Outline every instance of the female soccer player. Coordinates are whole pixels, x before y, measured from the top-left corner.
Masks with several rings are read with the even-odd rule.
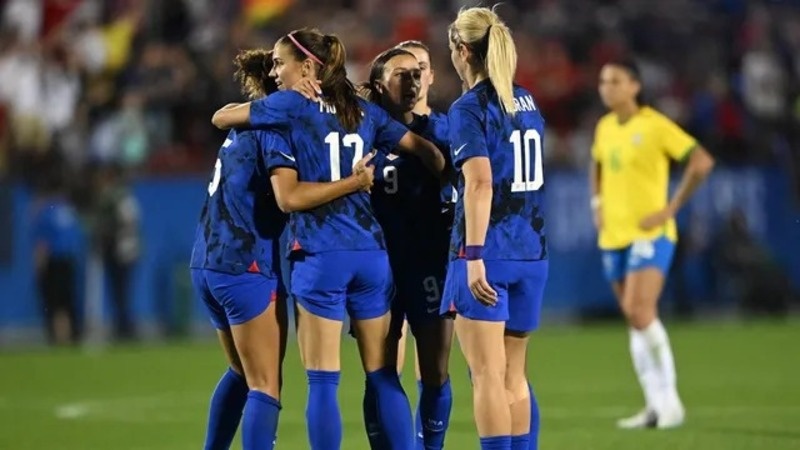
[[[472,375],[474,398],[474,412],[482,449],[535,449],[538,430],[538,409],[526,378],[526,353],[529,333],[538,327],[540,309],[548,268],[543,212],[543,192],[542,145],[544,122],[530,92],[513,84],[517,58],[513,40],[507,27],[491,9],[470,8],[461,10],[448,30],[453,65],[468,89],[449,110],[450,146],[453,163],[459,174],[458,193],[442,312],[456,312],[455,329]]]
[[[415,40],[408,40],[396,45],[396,47],[409,51],[416,57],[419,63],[421,75],[420,80],[419,98],[414,107],[413,113],[420,116],[428,116],[436,135],[447,136],[448,123],[446,114],[435,111],[429,106],[429,98],[430,88],[433,84],[435,79],[435,73],[431,65],[429,47],[421,41]],[[400,338],[398,353],[398,367],[401,372],[405,362],[405,353],[408,322],[406,320],[403,325],[403,332]],[[454,191],[452,186],[448,182],[442,192],[443,200],[443,210],[447,207],[447,214],[452,215],[453,197]],[[421,382],[417,352],[415,347],[415,373],[419,388],[421,391]],[[421,424],[417,420],[416,427],[419,435]]]
[[[440,316],[441,291],[444,281],[449,243],[448,233],[451,217],[442,211],[441,180],[427,171],[418,158],[400,153],[391,153],[374,158],[377,176],[372,195],[372,206],[385,234],[388,253],[395,283],[395,298],[393,308],[393,332],[402,333],[404,318],[408,320],[417,343],[420,375],[420,398],[417,411],[417,449],[442,449],[452,403],[452,394],[448,376],[448,363],[453,331],[451,318]],[[431,116],[412,113],[420,97],[422,72],[420,63],[415,55],[402,48],[396,47],[379,54],[372,63],[368,82],[362,84],[362,93],[369,100],[385,109],[393,118],[443,149],[447,148],[446,122],[437,122]],[[365,397],[365,419],[369,430],[374,411],[369,390]],[[374,437],[381,434],[376,432],[371,438],[374,448],[382,448]]]
[[[677,234],[674,216],[711,171],[714,164],[713,158],[694,139],[663,115],[638,101],[641,85],[638,68],[631,62],[605,64],[600,73],[599,93],[609,112],[597,124],[592,150],[593,162],[589,170],[595,223],[599,231],[599,245],[602,250],[605,274],[611,284],[629,326],[630,352],[646,401],[645,409],[632,417],[618,421],[620,428],[638,428],[650,426],[669,428],[682,424],[685,413],[677,391],[674,361],[667,333],[657,314],[657,305],[673,255]],[[688,162],[681,182],[672,198],[668,201],[669,159]]]
[[[433,84],[435,79],[435,72],[432,67],[430,59],[430,51],[428,46],[422,42],[417,40],[408,40],[397,44],[396,47],[406,50],[413,54],[418,61],[421,74],[420,79],[420,83],[419,98],[414,106],[413,113],[422,116],[433,116],[442,117],[446,122],[446,115],[435,111],[429,106],[429,100],[430,88]]]
[[[399,381],[394,360],[387,361],[391,276],[382,232],[369,204],[367,193],[354,193],[306,212],[294,212],[289,219],[293,243],[292,294],[298,304],[298,337],[302,359],[308,374],[309,392],[306,416],[311,449],[340,449],[342,426],[336,395],[340,371],[340,345],[342,322],[347,311],[352,319],[368,382],[375,393],[380,427],[386,436],[388,449],[412,449],[413,428],[408,400]],[[294,92],[280,92],[262,100],[216,112],[213,123],[221,126],[247,125],[281,130],[288,137],[291,152],[283,156],[295,169],[280,169],[277,174],[287,183],[302,181],[334,181],[352,172],[353,165],[371,148],[386,153],[395,148],[417,155],[432,172],[439,173],[444,169],[445,159],[434,145],[410,132],[379,107],[359,98],[346,76],[344,47],[338,37],[303,28],[283,37],[275,44],[273,73],[280,89],[290,88],[305,77],[320,80],[323,101],[313,102]]]
[[[231,130],[220,150],[198,227],[191,262],[193,285],[207,307],[230,366],[219,382],[212,396],[205,450],[229,449],[244,409],[242,436],[244,450],[272,448],[278,421],[281,365],[285,347],[286,306],[279,277],[277,242],[287,218],[277,207],[307,210],[357,190],[370,188],[373,169],[362,159],[357,172],[345,179],[330,183],[303,183],[288,190],[273,173],[285,164],[280,153],[289,151],[282,137],[275,132]],[[240,80],[244,92],[254,98],[262,97],[276,89],[274,81],[266,77],[272,65],[270,52],[254,50],[241,52],[235,60],[237,67],[236,77]]]

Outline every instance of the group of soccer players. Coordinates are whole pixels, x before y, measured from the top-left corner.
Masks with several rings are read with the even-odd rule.
[[[228,449],[240,423],[244,450],[267,449],[275,446],[287,328],[287,306],[295,307],[298,343],[308,382],[306,414],[309,443],[313,450],[340,449],[343,425],[337,399],[343,320],[349,315],[365,371],[364,417],[366,432],[372,449],[443,449],[452,401],[447,364],[454,330],[468,364],[473,385],[474,415],[482,449],[537,449],[539,409],[526,375],[527,336],[537,328],[548,266],[545,232],[542,158],[544,121],[529,91],[512,83],[518,58],[509,29],[490,8],[463,9],[447,30],[452,62],[466,90],[445,116],[429,110],[426,94],[434,78],[427,48],[420,42],[405,42],[376,56],[367,82],[357,87],[346,78],[344,46],[337,37],[305,28],[280,37],[272,50],[249,50],[236,57],[237,76],[252,102],[224,106],[211,119],[215,126],[231,130],[219,153],[198,228],[191,264],[194,287],[207,307],[230,366],[212,395],[205,449]],[[406,319],[416,340],[419,393],[416,428],[398,374],[398,350]],[[593,203],[599,213],[599,195],[611,195],[603,163],[602,187]],[[648,414],[661,414],[660,406],[648,401]],[[685,197],[697,186],[687,182]]]

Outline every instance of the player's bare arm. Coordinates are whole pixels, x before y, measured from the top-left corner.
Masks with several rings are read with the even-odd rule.
[[[696,190],[708,176],[714,167],[715,162],[713,158],[707,150],[701,146],[698,146],[692,151],[680,182],[673,196],[665,209],[643,219],[640,223],[640,227],[645,230],[649,230],[661,226],[676,215],[680,209],[691,197]]]
[[[273,170],[270,178],[279,208],[286,213],[312,209],[346,195],[361,190],[369,191],[374,179],[374,165],[368,165],[375,153],[370,152],[356,164],[352,173],[349,177],[333,182],[319,183],[298,181],[297,171],[291,168],[278,168]]]
[[[602,220],[602,201],[600,185],[601,175],[601,163],[593,160],[590,164],[589,174],[591,201],[591,206],[594,224],[597,230],[601,230],[603,225]]]
[[[248,126],[250,118],[250,102],[239,104],[229,104],[218,110],[214,114],[212,118],[212,124],[217,128],[226,130],[231,128]]]
[[[446,162],[441,152],[434,144],[427,140],[412,132],[407,132],[398,143],[397,148],[402,151],[415,155],[420,158],[425,166],[433,173],[438,176],[444,172]]]
[[[488,228],[490,216],[493,190],[492,181],[492,171],[489,159],[485,157],[475,157],[468,160],[463,164],[464,186],[464,209],[466,228],[466,247],[483,246]],[[494,305],[497,301],[497,294],[491,287],[486,279],[485,268],[482,259],[467,261],[469,286],[475,298],[487,305]]]

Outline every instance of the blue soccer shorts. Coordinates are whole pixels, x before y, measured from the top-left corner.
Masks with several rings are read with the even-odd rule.
[[[667,276],[675,251],[675,243],[664,236],[652,240],[639,240],[624,248],[611,250],[603,250],[602,255],[605,276],[609,282],[617,282],[623,280],[627,274],[650,267],[655,267]]]
[[[412,330],[425,326],[431,322],[441,320],[440,310],[447,266],[445,256],[438,258],[421,258],[417,260],[407,260],[394,265],[395,296],[392,308],[393,316],[400,316],[408,320]]]
[[[245,323],[266,311],[270,304],[277,300],[281,282],[276,278],[268,277],[260,273],[229,274],[206,269],[191,269],[192,281],[195,291],[207,309],[212,324],[219,330],[226,330],[231,326]]]
[[[361,251],[334,251],[311,254],[297,251],[292,257],[291,293],[297,303],[314,315],[334,320],[343,321],[347,313],[353,320],[366,320],[382,316],[390,310],[393,282],[388,257],[385,250],[365,250]]]
[[[440,314],[454,313],[470,319],[497,322],[505,322],[507,331],[528,332],[538,329],[545,286],[547,281],[549,264],[548,260],[532,261],[504,260],[484,260],[488,284],[498,293],[498,302],[493,306],[487,306],[479,302],[473,295],[468,286],[467,261],[463,259],[457,259],[450,262],[447,273]]]

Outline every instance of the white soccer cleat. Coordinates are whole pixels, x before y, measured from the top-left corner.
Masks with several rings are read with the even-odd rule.
[[[668,406],[662,409],[657,416],[657,429],[669,429],[681,426],[685,420],[685,408],[679,399],[675,397],[674,401],[669,402]]]
[[[658,417],[655,411],[646,408],[638,413],[630,417],[617,420],[617,427],[621,429],[635,429],[652,428],[656,426],[658,422]]]

